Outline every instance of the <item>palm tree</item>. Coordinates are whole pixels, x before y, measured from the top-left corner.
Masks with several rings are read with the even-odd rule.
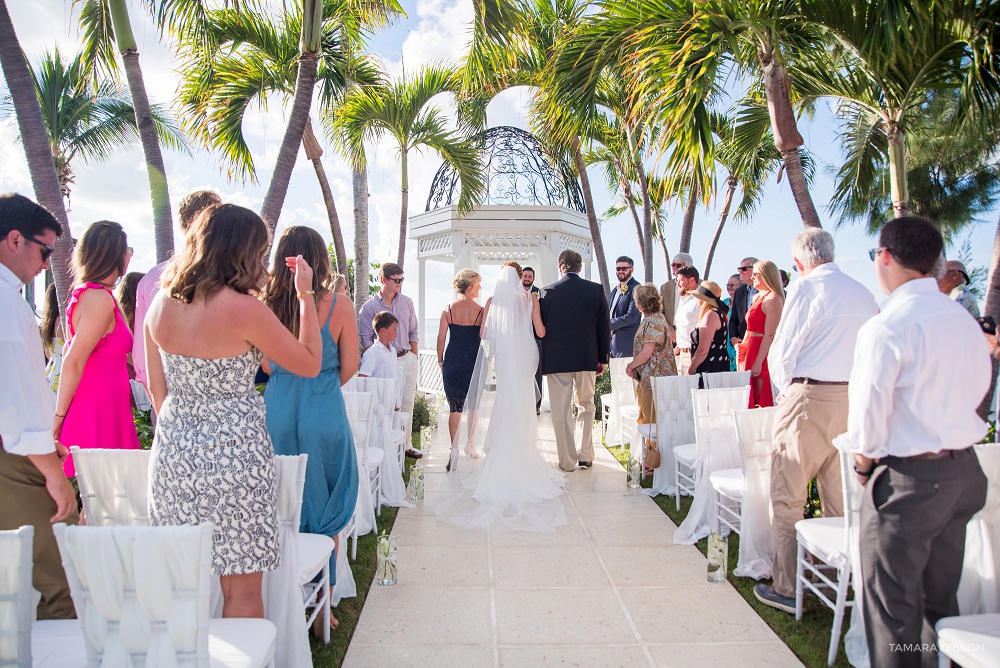
[[[962,99],[956,120],[978,118],[995,112],[1000,81],[1000,55],[978,56],[985,49],[990,49],[995,27],[982,19],[980,5],[997,3],[944,2],[936,5],[887,2],[859,3],[842,0],[802,0],[803,18],[819,24],[831,46],[827,49],[805,49],[797,58],[794,72],[797,89],[807,101],[823,97],[835,98],[846,127],[843,144],[847,152],[844,168],[839,171],[833,205],[841,209],[847,200],[871,191],[887,161],[892,207],[895,217],[908,215],[911,209],[907,182],[906,133],[911,115],[922,116],[932,93],[951,91]]]
[[[46,127],[27,62],[19,44],[6,4],[6,0],[0,0],[0,64],[10,95],[21,135],[36,200],[54,215],[63,227],[63,234],[56,239],[54,252],[51,263],[59,301],[61,314],[65,315],[65,306],[68,302],[72,281],[70,266],[73,245],[70,226],[61,194],[58,177],[47,135]]]
[[[365,142],[376,142],[388,135],[395,141],[399,154],[401,173],[401,199],[397,264],[404,265],[409,193],[408,152],[416,148],[429,148],[439,153],[458,175],[461,185],[458,207],[460,214],[474,209],[484,186],[477,150],[471,140],[456,131],[448,131],[445,114],[436,107],[428,107],[430,100],[441,93],[453,92],[457,89],[455,72],[451,69],[440,65],[431,65],[421,69],[415,74],[384,84],[354,87],[335,111],[330,131],[342,141],[349,157],[356,166],[365,163],[364,146]]]
[[[700,3],[677,0],[602,0],[597,13],[587,17],[556,58],[553,86],[560,104],[584,111],[592,104],[601,75],[608,67],[621,67],[631,96],[646,103],[636,107],[652,114],[657,124],[670,130],[661,134],[659,151],[667,154],[666,175],[689,190],[696,188],[705,201],[713,192],[716,149],[710,111],[728,75],[750,76],[758,80],[765,90],[775,145],[781,155],[797,207],[805,226],[821,227],[802,167],[798,148],[805,144],[798,130],[784,54],[786,47],[812,43],[815,33],[797,17],[795,0],[706,0]]]
[[[84,38],[83,63],[88,73],[97,78],[98,73],[117,74],[116,50],[121,56],[146,164],[152,204],[157,262],[167,261],[173,251],[173,223],[165,168],[157,132],[157,126],[145,87],[137,45],[132,29],[126,0],[74,0],[74,5],[82,5],[79,23]]]
[[[68,207],[74,175],[72,164],[76,158],[85,162],[104,161],[113,151],[131,148],[139,137],[133,108],[128,94],[109,79],[102,78],[90,86],[84,73],[81,53],[67,63],[57,49],[44,55],[37,69],[29,66],[45,124],[53,158],[55,162],[62,193]],[[170,116],[161,106],[154,105],[151,110],[159,139],[168,147],[188,151],[186,138]]]

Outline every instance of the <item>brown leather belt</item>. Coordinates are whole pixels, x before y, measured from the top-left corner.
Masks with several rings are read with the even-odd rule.
[[[678,349],[681,353],[682,352],[690,353],[691,349],[689,348],[680,348]]]
[[[848,385],[848,381],[828,381],[818,380],[806,377],[795,377],[791,379],[791,384],[819,385],[842,386]]]
[[[400,358],[404,356],[411,351],[407,350],[401,350],[396,352],[397,358]]]

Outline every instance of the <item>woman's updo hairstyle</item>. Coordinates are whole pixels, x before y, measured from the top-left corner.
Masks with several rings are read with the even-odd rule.
[[[453,286],[456,292],[460,294],[464,294],[470,288],[478,281],[481,280],[480,274],[470,269],[461,269],[456,275],[453,281]]]

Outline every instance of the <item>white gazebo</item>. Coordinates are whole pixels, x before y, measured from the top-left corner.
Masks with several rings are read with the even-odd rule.
[[[431,261],[451,263],[455,272],[463,268],[477,270],[484,265],[499,265],[512,260],[536,269],[536,285],[543,286],[558,279],[557,257],[565,248],[579,252],[584,260],[583,274],[589,279],[593,257],[590,230],[577,177],[565,162],[553,156],[536,137],[520,129],[496,126],[481,135],[486,191],[478,207],[464,216],[459,216],[457,206],[460,183],[454,171],[445,162],[434,177],[425,212],[409,217],[409,238],[417,242],[419,273],[419,335],[422,342],[427,341],[425,329],[426,297],[426,262]]]

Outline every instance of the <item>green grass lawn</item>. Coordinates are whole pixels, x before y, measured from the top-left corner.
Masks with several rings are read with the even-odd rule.
[[[816,668],[825,668],[833,619],[833,611],[812,595],[805,598],[806,610],[801,621],[797,622],[793,616],[762,604],[754,597],[753,588],[758,582],[750,578],[737,577],[733,575],[739,556],[739,535],[729,534],[728,580],[767,624],[807,667]],[[686,516],[693,501],[692,497],[681,497],[681,511],[677,512],[674,497],[659,495],[652,498],[660,508],[678,526]],[[625,466],[627,448],[608,445],[608,450]],[[845,668],[849,666],[844,650],[842,638],[835,666]],[[695,544],[704,556],[707,550],[707,538]],[[849,626],[850,612],[843,626],[844,634]],[[651,479],[643,480],[643,487],[651,486]]]

